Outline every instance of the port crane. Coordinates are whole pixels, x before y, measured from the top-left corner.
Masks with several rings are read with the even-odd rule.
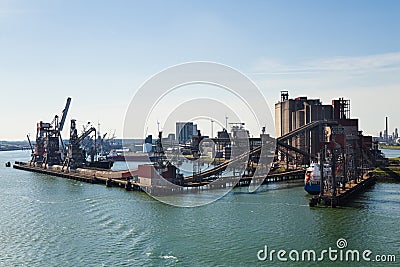
[[[96,141],[94,140],[93,136],[86,136],[82,141],[82,146],[88,151],[92,150],[94,146],[96,146],[98,154],[99,157],[105,158],[107,153],[111,150],[112,144],[111,146],[111,141],[115,139],[115,130],[113,134],[109,133],[100,134],[100,123],[98,123],[98,125],[96,129],[97,131],[97,137]],[[86,132],[92,124],[89,121],[87,124],[82,126],[83,128],[82,134]]]
[[[96,130],[93,126],[88,129],[85,128],[84,132],[79,136],[78,135],[76,125],[76,119],[71,119],[70,137],[66,157],[63,164],[62,171],[63,171],[65,167],[72,169],[75,169],[84,166],[86,163],[86,150],[81,147],[82,141],[89,136],[93,131],[96,139]],[[89,153],[91,156],[91,162],[94,162],[94,156],[96,153],[96,140],[95,138],[94,148],[89,151]]]
[[[34,151],[30,138],[28,133],[27,138],[31,151],[31,155],[32,153],[33,155]]]
[[[41,121],[37,124],[36,143],[35,143],[32,155],[31,163],[36,164],[44,164],[45,166],[49,166],[62,163],[62,158],[65,154],[65,148],[61,136],[61,131],[63,130],[66,119],[69,109],[71,101],[71,97],[68,97],[65,107],[62,112],[60,120],[58,115],[55,116],[51,123],[46,123]],[[61,145],[61,152],[60,149],[60,143]],[[28,140],[30,142],[29,137]]]

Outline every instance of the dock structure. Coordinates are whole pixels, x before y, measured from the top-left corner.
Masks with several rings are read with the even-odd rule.
[[[297,169],[299,170],[293,170],[287,171],[280,173],[269,174],[265,177],[242,177],[239,181],[237,186],[247,186],[251,184],[252,179],[263,179],[262,185],[263,184],[265,184],[277,182],[281,182],[297,180],[304,180],[305,170],[301,169]]]
[[[140,190],[140,186],[137,182],[131,181],[131,176],[129,171],[115,171],[96,169],[95,168],[89,169],[81,169],[79,168],[73,171],[61,171],[60,166],[54,166],[46,168],[43,168],[39,166],[35,166],[26,162],[22,162],[16,161],[12,168],[16,169],[38,173],[60,177],[79,181],[94,184],[104,184],[108,186],[115,186],[122,187],[128,189],[133,189]]]
[[[357,181],[352,180],[351,182],[345,184],[341,187],[337,187],[335,192],[328,191],[323,194],[318,195],[311,198],[309,203],[310,207],[321,206],[334,207],[347,205],[345,204],[350,201],[359,194],[365,191],[375,184],[377,178],[368,174]]]
[[[208,190],[220,188],[225,188],[228,186],[238,187],[250,185],[252,177],[241,177],[238,182],[236,177],[232,177],[232,179],[224,178],[223,183],[215,182],[217,180],[207,180],[200,182],[188,182],[181,185],[178,189],[175,186],[173,191],[168,187],[152,184],[145,181],[149,178],[146,178],[134,176],[135,170],[131,171],[127,170],[121,171],[114,171],[97,169],[93,168],[89,169],[85,168],[79,168],[73,171],[62,171],[60,166],[55,166],[44,168],[40,166],[36,166],[27,162],[21,162],[17,161],[12,166],[16,169],[55,176],[93,184],[104,184],[108,187],[119,187],[134,191],[145,191],[151,193],[155,191],[162,191],[166,194],[185,192],[189,192],[193,190]],[[263,184],[296,180],[302,180],[304,176],[304,170],[293,170],[287,172],[271,174],[265,177],[256,177],[253,179],[263,179]]]

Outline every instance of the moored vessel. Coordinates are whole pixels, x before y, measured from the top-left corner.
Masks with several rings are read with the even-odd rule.
[[[316,195],[320,193],[321,183],[321,171],[320,164],[318,163],[312,163],[306,170],[304,182],[304,188],[309,194]],[[329,164],[324,164],[323,167],[323,181],[330,181],[331,179],[332,174],[331,167]]]

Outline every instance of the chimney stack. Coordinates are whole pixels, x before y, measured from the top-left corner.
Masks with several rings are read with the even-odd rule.
[[[386,122],[385,137],[385,141],[387,142],[389,138],[388,137],[389,133],[388,135],[388,117],[386,117]]]

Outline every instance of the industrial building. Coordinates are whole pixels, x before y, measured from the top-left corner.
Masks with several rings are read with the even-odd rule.
[[[318,154],[325,145],[335,146],[335,149],[340,148],[343,154],[349,155],[359,162],[353,162],[353,167],[358,166],[363,159],[362,155],[365,154],[365,158],[377,158],[366,155],[371,153],[378,148],[373,145],[372,136],[363,136],[358,127],[358,119],[352,119],[350,116],[350,100],[346,100],[342,98],[332,100],[332,104],[322,104],[321,99],[309,99],[306,97],[298,97],[290,100],[288,91],[282,91],[280,101],[275,104],[275,117],[276,131],[278,143],[278,149],[287,148],[281,155],[289,161],[290,150],[293,156],[290,160],[294,160],[298,153],[302,155],[303,164],[309,163],[312,159],[317,157]]]
[[[393,145],[400,144],[400,140],[398,132],[398,128],[395,128],[393,133],[390,136],[389,133],[389,118],[387,117],[385,117],[385,129],[382,134],[382,130],[379,134],[379,137],[375,139],[378,141],[378,142],[384,145]]]
[[[323,105],[319,99],[309,99],[306,97],[298,97],[294,99],[289,99],[289,95],[288,91],[281,91],[281,101],[275,104],[275,121],[277,138],[281,137],[305,125],[315,121],[326,120],[331,120],[333,117],[333,107],[330,105]],[[289,142],[290,145],[307,152],[311,154],[314,154],[319,151],[319,133],[315,131],[306,131],[305,133],[292,138]]]

